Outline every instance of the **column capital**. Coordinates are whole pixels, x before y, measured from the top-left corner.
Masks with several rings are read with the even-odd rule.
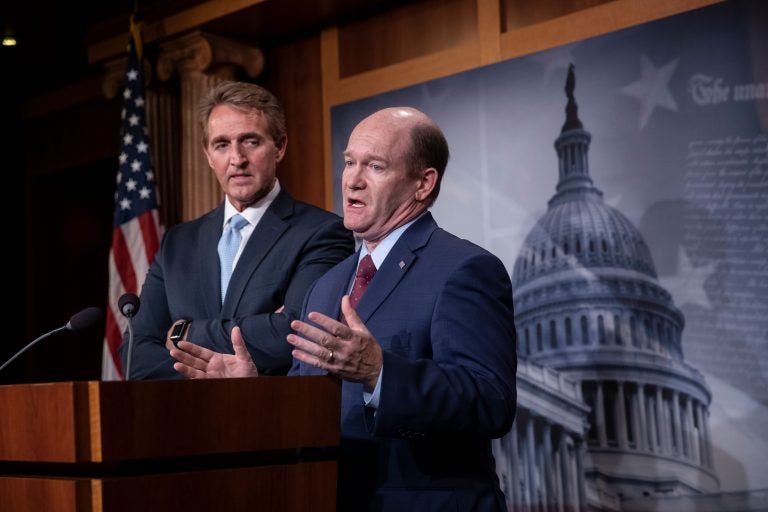
[[[157,71],[159,79],[164,81],[170,79],[176,70],[181,73],[193,71],[202,72],[214,72],[220,66],[236,66],[245,70],[249,77],[254,78],[260,74],[264,66],[264,55],[260,49],[231,39],[200,31],[196,31],[166,42],[160,45],[161,51],[157,63]]]

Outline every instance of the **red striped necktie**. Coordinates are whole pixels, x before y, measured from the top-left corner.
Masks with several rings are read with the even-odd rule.
[[[366,290],[368,285],[373,278],[377,270],[370,254],[368,254],[360,261],[353,286],[349,295],[351,306],[355,309]]]

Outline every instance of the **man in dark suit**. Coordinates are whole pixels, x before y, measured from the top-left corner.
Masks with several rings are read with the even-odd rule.
[[[268,91],[254,84],[235,82],[224,82],[215,86],[203,101],[200,109],[204,138],[204,151],[226,197],[219,207],[197,219],[172,227],[164,237],[141,291],[141,307],[133,323],[134,333],[131,378],[179,378],[168,350],[173,346],[171,338],[188,340],[216,351],[230,351],[230,331],[239,325],[249,352],[261,374],[285,374],[291,365],[290,347],[285,343],[291,321],[299,316],[302,301],[309,286],[327,270],[350,254],[354,248],[353,237],[336,215],[295,200],[282,188],[276,177],[277,166],[285,154],[287,139],[284,112],[277,99]],[[125,339],[120,350],[125,369],[128,349]],[[229,235],[234,237],[227,250],[223,240]]]
[[[301,321],[291,322],[296,333],[288,336],[295,362],[291,373],[305,375],[329,372],[343,379],[338,502],[339,510],[444,511],[500,511],[506,508],[495,471],[490,441],[510,430],[516,410],[516,345],[510,277],[498,257],[439,228],[427,210],[436,198],[450,152],[440,128],[425,114],[410,108],[390,108],[376,112],[359,123],[349,138],[342,177],[344,224],[363,240],[362,249],[329,271],[308,290]],[[232,337],[236,355],[221,355],[184,342],[172,351],[178,371],[191,378],[255,375],[237,329]]]

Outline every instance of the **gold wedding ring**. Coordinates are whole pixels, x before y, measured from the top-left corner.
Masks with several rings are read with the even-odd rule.
[[[329,350],[329,354],[327,358],[327,362],[332,363],[334,359],[334,353],[332,350],[330,352]]]

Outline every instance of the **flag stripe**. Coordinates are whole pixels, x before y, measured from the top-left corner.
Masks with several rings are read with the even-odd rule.
[[[153,231],[152,239],[144,234],[139,216],[123,224],[122,229],[122,233],[125,240],[128,252],[126,257],[129,258],[138,288],[139,288],[149,267],[149,263],[147,246],[157,246],[156,234]],[[125,284],[127,289],[134,289]]]
[[[111,256],[114,261],[117,278],[125,290],[137,290],[137,281],[133,263],[131,256],[131,251],[124,235],[123,228],[116,228],[113,233],[113,240]],[[135,247],[136,241],[131,239],[131,245]]]
[[[141,230],[144,240],[145,251],[147,263],[150,264],[153,260],[156,252],[159,246],[158,230],[157,228],[159,224],[158,219],[157,210],[153,210],[143,214],[138,217],[141,226]]]

